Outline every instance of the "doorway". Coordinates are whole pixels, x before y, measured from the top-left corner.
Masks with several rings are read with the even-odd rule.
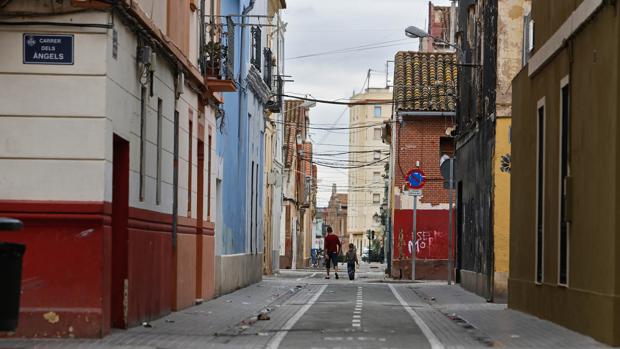
[[[203,233],[204,211],[204,185],[205,155],[204,142],[199,139],[197,143],[197,163],[198,167],[197,172],[197,209],[196,213],[197,219],[196,260],[196,293],[195,297],[197,302],[202,302],[203,298],[204,267],[203,252]]]
[[[463,182],[459,181],[457,184],[456,217],[457,215],[456,224],[456,258],[455,267],[456,271],[455,282],[460,284],[461,280],[460,272],[462,265],[462,231],[464,216],[462,194],[463,196]]]
[[[113,167],[112,190],[112,246],[111,291],[110,300],[111,298],[110,311],[111,327],[120,328],[127,328],[127,308],[126,291],[128,288],[128,226],[129,204],[129,142],[114,134],[113,143]]]

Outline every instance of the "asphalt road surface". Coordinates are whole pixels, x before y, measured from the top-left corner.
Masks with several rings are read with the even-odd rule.
[[[340,284],[334,280],[327,285],[323,285],[313,299],[287,322],[283,331],[273,339],[268,347],[275,348],[423,348],[432,348],[428,337],[416,322],[415,318],[400,301],[395,293],[396,289],[387,284],[373,284],[351,283],[344,281]]]

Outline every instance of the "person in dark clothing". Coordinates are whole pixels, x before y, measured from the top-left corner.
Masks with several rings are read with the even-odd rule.
[[[359,268],[359,262],[357,257],[357,253],[355,249],[354,243],[350,243],[349,245],[349,249],[345,255],[345,259],[347,263],[347,269],[350,281],[355,279],[355,276],[356,264]]]
[[[327,227],[327,235],[324,239],[324,245],[326,261],[326,268],[327,274],[326,279],[330,279],[330,267],[333,266],[334,270],[335,278],[338,279],[338,257],[340,253],[341,249],[341,243],[338,237],[334,234],[331,227]]]

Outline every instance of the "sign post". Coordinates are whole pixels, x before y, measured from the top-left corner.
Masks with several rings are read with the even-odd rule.
[[[422,196],[422,189],[425,183],[425,176],[423,172],[418,169],[414,169],[409,172],[406,177],[407,182],[410,189],[409,193],[413,198],[413,214],[411,248],[411,269],[412,280],[416,280],[416,270],[417,248],[417,224],[416,220],[417,216],[417,203],[418,197]]]

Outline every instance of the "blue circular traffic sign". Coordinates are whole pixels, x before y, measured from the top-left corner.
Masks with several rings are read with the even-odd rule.
[[[408,184],[411,189],[420,189],[424,186],[425,182],[425,177],[424,173],[420,170],[416,169],[409,171],[408,174],[407,173],[406,178]]]

